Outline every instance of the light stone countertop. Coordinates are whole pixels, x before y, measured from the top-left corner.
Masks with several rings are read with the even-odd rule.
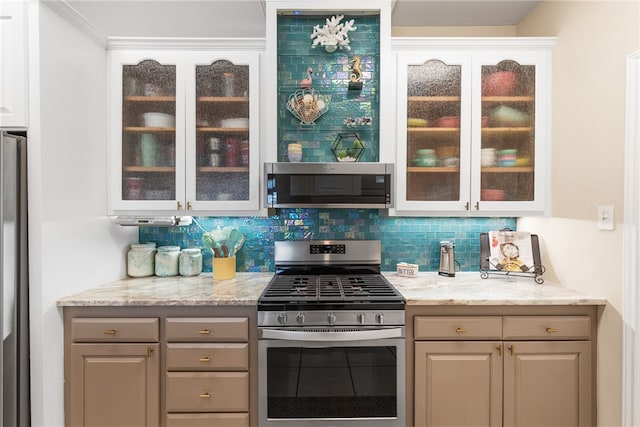
[[[434,272],[419,272],[416,278],[399,277],[395,272],[387,272],[385,276],[405,298],[407,305],[606,305],[606,298],[586,294],[580,291],[563,287],[556,283],[545,280],[543,284],[539,285],[530,277],[495,275],[491,275],[486,279],[482,279],[479,272],[467,272],[457,273],[454,278],[441,276]]]
[[[399,277],[395,272],[383,272],[384,275],[406,299],[408,305],[606,305],[606,299],[563,287],[548,281],[541,285],[536,284],[532,278],[526,277],[504,276],[493,275],[486,279],[480,279],[480,272],[469,272],[457,273],[454,278],[440,276],[435,272],[420,272],[416,278]],[[214,281],[210,272],[194,277],[174,277],[164,278],[156,277],[123,279],[57,300],[57,306],[149,306],[256,305],[261,292],[273,276],[272,272],[266,273],[238,273],[234,279]]]

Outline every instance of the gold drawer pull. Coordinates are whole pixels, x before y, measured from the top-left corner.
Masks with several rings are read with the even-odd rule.
[[[464,333],[469,332],[465,329],[457,327],[455,331],[457,332],[455,333],[461,334],[459,333]]]
[[[509,351],[511,356],[514,356],[516,352],[515,349],[516,348],[512,345],[511,344],[508,348]]]
[[[203,330],[198,330],[198,334],[203,335],[208,335],[210,334],[210,330],[208,329],[201,329]]]
[[[205,393],[199,395],[200,398],[203,399],[207,399],[211,398],[211,396],[209,392],[205,392]]]
[[[108,329],[104,331],[104,334],[111,335],[115,335],[117,333],[117,329]]]
[[[503,347],[504,346],[500,345],[495,348],[498,350],[499,354],[499,356],[503,356]]]
[[[546,330],[546,332],[550,333],[554,333],[558,332],[558,329],[553,328],[549,327],[547,327]]]
[[[205,357],[201,357],[200,356],[199,361],[203,363],[207,363],[211,361],[211,358],[207,356],[203,356]]]

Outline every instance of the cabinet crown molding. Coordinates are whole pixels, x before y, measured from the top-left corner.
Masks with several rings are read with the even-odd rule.
[[[265,50],[265,38],[175,38],[149,37],[135,38],[110,37],[107,42],[107,48],[111,50],[122,49],[166,50],[168,49],[185,50],[226,50],[243,51],[248,50],[252,51],[261,50]]]

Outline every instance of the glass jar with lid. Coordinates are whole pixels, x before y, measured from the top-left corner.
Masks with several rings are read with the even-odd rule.
[[[180,246],[159,246],[155,258],[155,274],[160,277],[178,276],[179,268]]]
[[[186,248],[181,251],[179,259],[179,274],[182,276],[195,276],[201,274],[202,270],[202,251],[198,248]]]
[[[145,243],[131,244],[127,256],[127,274],[131,277],[146,277],[154,275],[155,269],[155,262],[156,244],[151,242],[149,243]]]

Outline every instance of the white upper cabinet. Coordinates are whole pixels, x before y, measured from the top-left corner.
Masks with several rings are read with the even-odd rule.
[[[180,215],[198,214],[225,215],[256,213],[259,208],[259,53],[248,51],[148,51],[114,50],[109,53],[111,78],[110,95],[110,214],[153,214],[162,213]]]
[[[544,215],[548,209],[549,183],[550,51],[554,39],[393,39],[393,49],[397,56],[397,186],[395,215],[452,215],[457,216],[518,215]]]
[[[26,127],[28,118],[27,101],[28,92],[27,87],[27,34],[25,1],[17,0],[2,0],[0,6],[0,127]]]

